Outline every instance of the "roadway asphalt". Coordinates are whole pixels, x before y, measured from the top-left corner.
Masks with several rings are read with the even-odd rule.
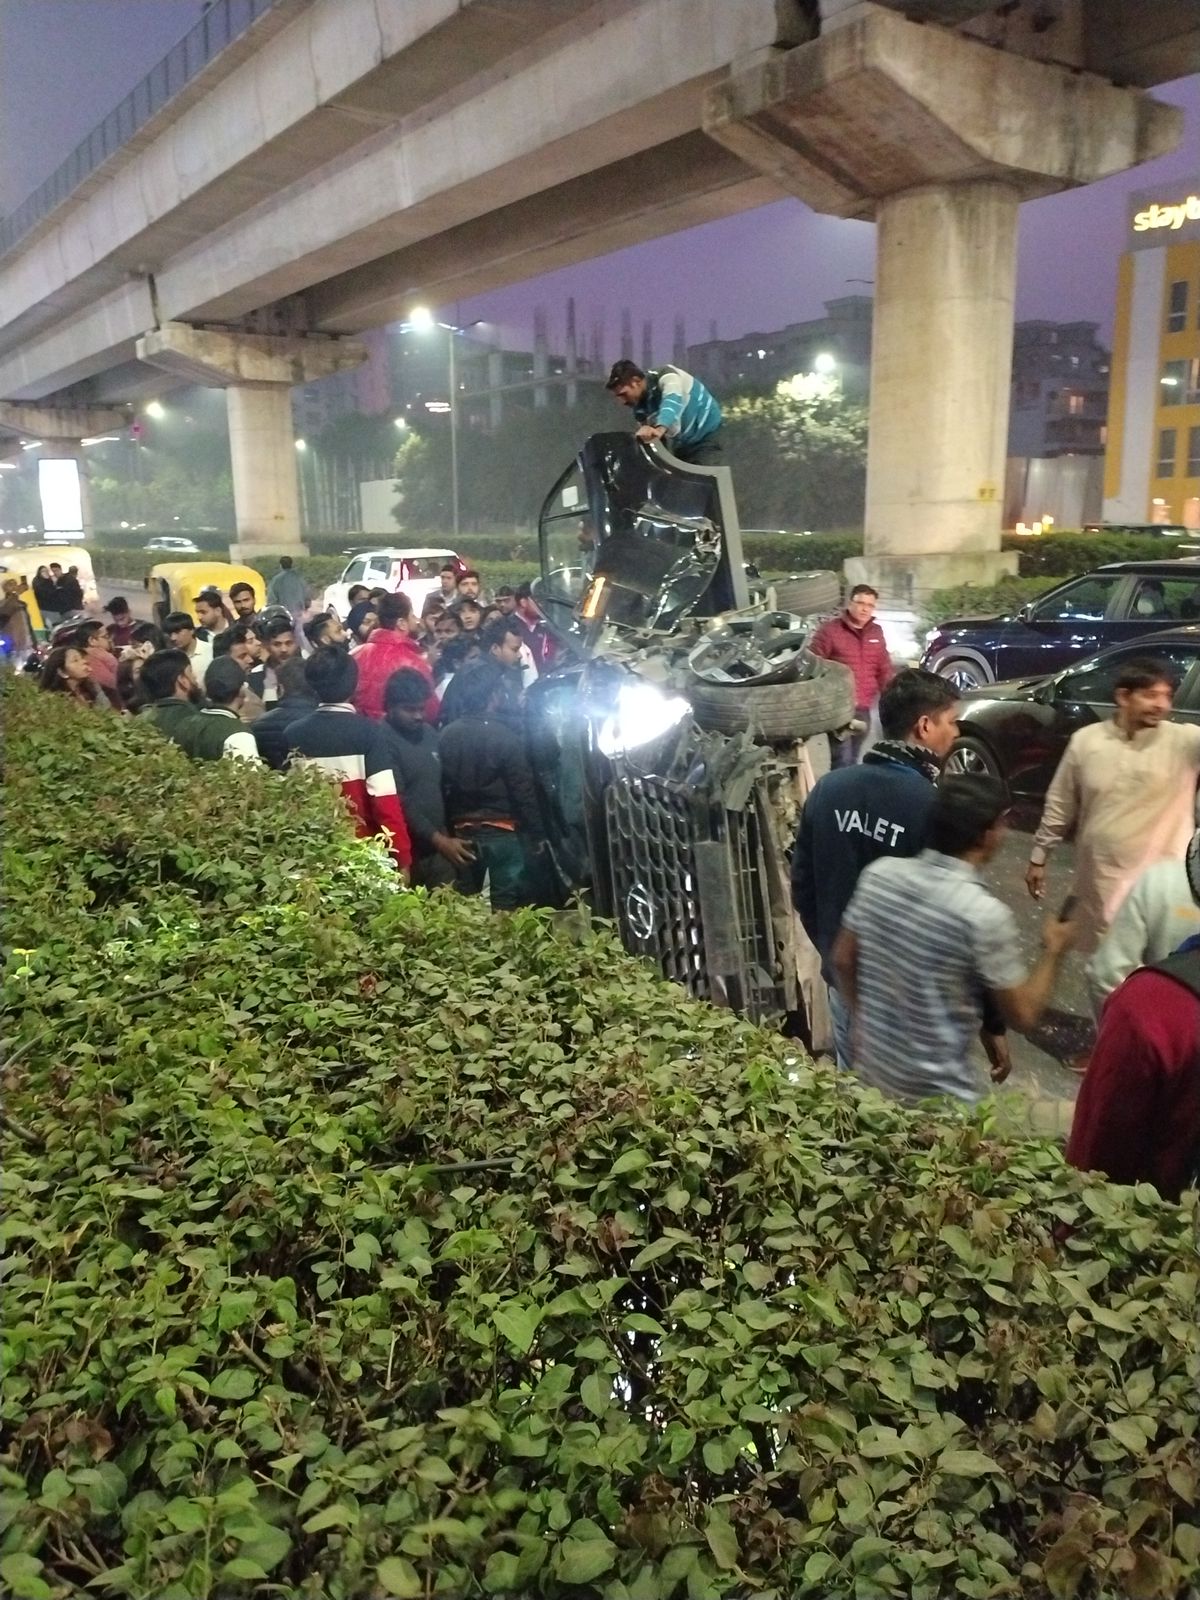
[[[1009,1047],[1014,1065],[1007,1087],[1019,1091],[1028,1105],[1031,1124],[1040,1131],[1064,1135],[1069,1130],[1071,1111],[1080,1080],[1066,1063],[1089,1050],[1094,1035],[1085,985],[1083,960],[1072,952],[1061,965],[1057,987],[1042,1022],[1030,1038],[1012,1032]],[[1041,952],[1040,932],[1048,907],[1057,908],[1067,896],[1073,866],[1072,849],[1067,845],[1056,851],[1049,872],[1049,884],[1044,902],[1034,902],[1025,888],[1024,877],[1036,816],[1011,827],[998,853],[983,873],[987,886],[1012,909],[1017,921],[1022,951],[1028,967],[1032,967]]]

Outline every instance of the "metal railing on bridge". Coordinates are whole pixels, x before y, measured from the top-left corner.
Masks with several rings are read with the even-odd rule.
[[[5,254],[127,142],[231,43],[281,0],[213,0],[201,18],[32,194],[0,222],[0,255]]]

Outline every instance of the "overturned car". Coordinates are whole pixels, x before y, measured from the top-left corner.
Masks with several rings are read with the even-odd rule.
[[[770,585],[745,566],[729,470],[684,464],[658,447],[617,433],[592,436],[548,495],[539,518],[540,577],[533,587],[538,603],[564,648],[560,666],[531,689],[528,725],[556,874],[564,891],[585,889],[596,912],[615,920],[626,947],[651,959],[693,994],[762,1019],[784,1018],[818,1047],[829,1034],[816,956],[791,908],[788,860],[800,808],[812,783],[829,767],[830,733],[847,728],[854,714],[852,680],[846,668],[810,655],[804,645],[818,619],[837,608],[840,587],[834,573],[806,573]]]

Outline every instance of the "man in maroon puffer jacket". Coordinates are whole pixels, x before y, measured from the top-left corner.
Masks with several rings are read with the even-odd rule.
[[[819,627],[807,646],[814,655],[843,663],[854,675],[856,719],[868,723],[882,691],[893,675],[893,667],[883,631],[874,617],[879,593],[869,585],[859,584],[852,589],[845,610]],[[861,733],[848,737],[835,746],[834,766],[848,766],[856,763],[866,736],[866,729]]]

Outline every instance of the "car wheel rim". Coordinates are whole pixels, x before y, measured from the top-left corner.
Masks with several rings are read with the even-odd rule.
[[[990,776],[990,767],[984,756],[977,750],[971,747],[961,747],[951,752],[946,764],[946,771],[954,775],[975,776]]]
[[[954,663],[946,668],[941,674],[958,690],[963,691],[980,687],[983,681],[982,676],[976,668],[964,663]]]

